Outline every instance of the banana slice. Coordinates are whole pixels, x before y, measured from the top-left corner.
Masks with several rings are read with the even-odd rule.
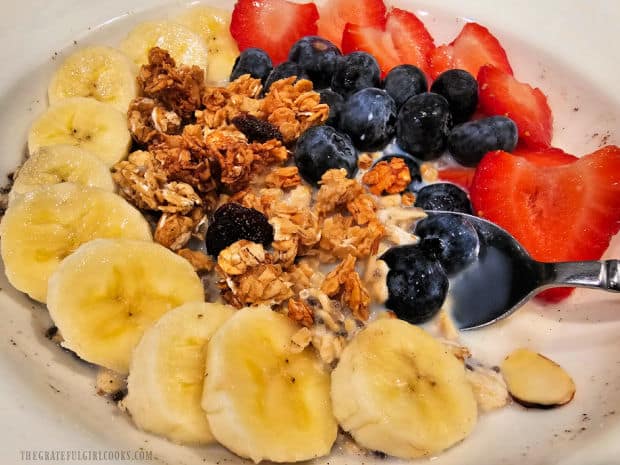
[[[201,406],[207,343],[213,334],[235,311],[232,307],[215,303],[192,302],[181,306],[165,314],[150,328],[146,331],[133,353],[128,377],[128,395],[122,402],[131,415],[132,419],[139,428],[168,438],[175,442],[189,444],[202,444],[214,441],[209,426],[206,415]]]
[[[289,319],[266,308],[247,308],[237,312],[215,333],[208,346],[207,369],[202,406],[206,411],[211,430],[216,440],[236,454],[254,461],[269,460],[276,462],[291,462],[312,459],[329,453],[337,435],[337,425],[333,416],[329,394],[330,378],[311,348],[297,354],[291,347],[291,338],[300,328]]]
[[[74,97],[61,100],[50,106],[33,124],[28,135],[28,147],[31,155],[43,146],[66,144],[80,147],[97,155],[107,166],[111,166],[127,156],[131,141],[125,114],[110,105],[99,102],[91,98],[79,97]]]
[[[37,152],[30,156],[19,170],[9,195],[9,202],[13,202],[16,197],[44,186],[67,182],[90,187],[96,187],[111,192],[115,190],[113,178],[107,166],[95,155],[81,148],[68,145],[55,145],[40,148]]]
[[[350,432],[360,446],[402,458],[413,458],[437,453],[457,443],[470,434],[477,420],[477,405],[471,386],[466,380],[464,366],[451,353],[448,349],[421,329],[400,320],[382,319],[370,324],[354,338],[344,350],[337,366],[332,373],[332,400],[335,415],[343,429]]]
[[[127,56],[115,49],[103,46],[94,46],[77,51],[68,57],[54,75],[48,88],[48,97],[51,105],[62,99],[70,97],[91,97],[103,103],[107,103],[112,105],[122,112],[127,112],[130,101],[138,95],[138,88],[136,78],[139,69]]]
[[[168,51],[177,64],[194,65],[206,70],[208,63],[208,46],[202,37],[181,24],[168,21],[159,21],[155,22],[147,22],[140,24],[134,28],[120,45],[121,50],[131,58],[136,64],[141,65],[148,63],[148,52],[154,47],[159,47]]]
[[[1,243],[0,250],[5,266],[6,275],[13,286],[41,302],[46,301],[48,279],[57,268],[60,262],[82,244],[96,238],[108,238],[123,237],[151,241],[150,227],[140,212],[119,196],[113,193],[94,188],[85,187],[70,183],[63,183],[44,187],[26,194],[12,202],[0,224]]]
[[[73,351],[84,360],[105,367],[123,374],[128,372],[132,352],[145,331],[166,312],[185,303],[204,300],[204,290],[199,278],[188,261],[156,243],[126,239],[97,239],[83,245],[62,261],[49,280],[48,293],[48,310],[64,339],[63,346]]]
[[[228,80],[239,51],[236,43],[229,32],[231,19],[231,12],[220,8],[204,6],[198,6],[190,8],[175,20],[184,25],[194,32],[200,35],[206,42],[209,50],[207,80],[213,84],[223,84]]]

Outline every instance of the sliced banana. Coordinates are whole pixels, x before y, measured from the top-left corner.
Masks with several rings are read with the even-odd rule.
[[[64,183],[44,187],[32,192],[25,194],[11,203],[0,223],[0,231],[1,237],[0,250],[8,279],[15,288],[26,293],[38,301],[45,302],[49,277],[57,268],[62,260],[82,244],[96,238],[109,238],[122,237],[147,241],[151,241],[151,233],[149,225],[140,212],[119,196],[111,192],[69,183]]]
[[[310,347],[299,354],[291,348],[291,338],[300,328],[289,319],[266,308],[247,308],[237,312],[214,335],[208,345],[206,378],[202,405],[207,414],[211,430],[216,440],[236,454],[254,461],[269,460],[276,462],[291,462],[312,459],[329,453],[337,435],[337,425],[333,416],[329,392],[331,379]]]
[[[381,319],[370,324],[356,336],[344,350],[337,366],[332,373],[332,386],[331,390],[334,413],[342,428],[351,434],[360,446],[402,458],[413,458],[435,454],[457,443],[470,434],[477,420],[477,405],[472,389],[465,377],[465,367],[452,354],[450,350],[421,329],[400,320],[392,319]]]
[[[90,97],[103,103],[107,103],[112,105],[122,112],[127,112],[130,101],[138,95],[138,88],[136,78],[139,69],[128,57],[121,52],[110,47],[100,46],[92,46],[77,51],[68,57],[54,75],[48,88],[48,98],[51,105],[62,99],[70,97]]]
[[[60,100],[49,108],[32,124],[28,138],[28,146],[30,154],[35,153],[40,147],[52,145],[63,144],[78,146],[95,154],[109,167],[127,156],[131,141],[125,114],[112,106],[99,102],[95,99],[82,97],[73,97]]]
[[[9,202],[13,202],[15,198],[44,186],[67,182],[90,187],[96,187],[111,192],[115,191],[115,185],[109,169],[97,156],[79,147],[68,145],[55,145],[42,147],[30,157],[26,161],[19,170],[9,195]]]
[[[175,442],[189,444],[202,444],[214,441],[209,426],[206,415],[201,406],[207,344],[213,333],[235,312],[232,307],[213,303],[193,302],[181,306],[165,314],[150,328],[146,331],[132,355],[128,381],[128,394],[123,403],[137,426],[142,429],[168,438]]]
[[[124,239],[97,239],[83,245],[62,261],[49,280],[47,305],[51,316],[64,339],[63,346],[73,351],[83,359],[121,373],[128,373],[132,351],[145,331],[166,312],[187,302],[204,300],[204,290],[199,278],[188,261],[156,243]]]
[[[207,79],[211,84],[223,84],[228,80],[239,51],[236,43],[229,32],[231,19],[231,12],[220,8],[205,6],[196,6],[188,9],[175,20],[201,36],[207,44],[209,49]]]
[[[148,52],[154,47],[158,47],[168,51],[177,64],[194,65],[206,70],[208,63],[208,46],[202,37],[181,24],[169,21],[157,21],[141,23],[133,29],[120,45],[120,49],[132,59],[138,65],[148,64]]]

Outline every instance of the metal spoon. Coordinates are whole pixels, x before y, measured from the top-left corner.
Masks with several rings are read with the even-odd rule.
[[[620,292],[620,260],[546,263],[535,261],[512,235],[498,226],[483,219],[461,213],[428,211],[428,215],[439,214],[457,215],[467,219],[477,231],[480,241],[480,247],[476,260],[450,278],[449,285],[450,310],[454,321],[460,329],[472,329],[489,325],[512,314],[535,294],[542,290],[555,287],[581,287]]]

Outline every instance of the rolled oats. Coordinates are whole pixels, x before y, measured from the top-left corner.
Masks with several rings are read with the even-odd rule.
[[[471,386],[478,404],[481,409],[486,412],[500,408],[508,404],[510,399],[506,384],[501,375],[492,369],[481,366],[475,366],[470,370],[466,370],[466,377]]]

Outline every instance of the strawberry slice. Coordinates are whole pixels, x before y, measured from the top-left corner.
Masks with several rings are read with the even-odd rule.
[[[364,51],[373,55],[377,60],[384,76],[395,66],[405,63],[415,65],[428,74],[428,58],[430,53],[434,48],[434,40],[423,24],[413,13],[397,8],[392,8],[389,13],[384,27],[374,26],[364,26],[348,23],[345,27],[342,37],[342,52],[347,53],[355,51]]]
[[[342,36],[342,49],[343,53],[350,53],[356,51],[363,51],[369,53],[374,56],[378,63],[381,70],[381,76],[383,77],[394,67],[402,63],[400,58],[396,52],[395,48],[391,35],[387,32],[380,28],[366,26],[362,26],[355,24],[347,23]]]
[[[578,157],[569,154],[558,148],[550,147],[541,149],[534,151],[522,147],[518,147],[511,153],[524,158],[538,166],[557,166],[571,163],[578,160]]]
[[[386,20],[386,7],[383,0],[327,0],[320,9],[320,18],[318,22],[318,34],[340,47],[342,43],[343,32],[347,23],[355,24],[361,26],[368,26],[376,28],[383,28]]]
[[[475,168],[459,167],[449,167],[438,170],[438,175],[439,179],[455,184],[463,188],[467,191],[469,191],[471,187],[474,178]]]
[[[558,148],[546,148],[535,151],[519,147],[511,154],[524,158],[528,161],[538,166],[557,166],[571,163],[579,159],[578,158],[565,152]],[[454,166],[441,169],[438,172],[439,179],[455,184],[469,191],[473,182],[475,172],[475,168],[471,168],[458,166]]]
[[[304,36],[317,34],[317,21],[319,17],[317,8],[314,3],[306,3],[302,4],[290,2],[286,0],[237,0],[231,17],[230,32],[237,43],[240,51],[253,47],[261,48],[267,52],[275,65],[286,60],[291,46],[299,39]]]
[[[386,25],[386,30],[391,34],[393,42],[402,64],[409,64],[419,67],[428,77],[429,71],[429,60],[431,52],[435,49],[434,39],[428,31],[422,21],[413,13],[397,8],[393,8],[388,15]]]
[[[490,220],[511,232],[536,260],[551,262],[599,259],[607,248],[611,239],[620,229],[620,147],[608,146],[567,164],[542,166],[533,163],[523,156],[516,156],[500,151],[488,153],[477,167],[470,193],[471,201],[477,214]],[[557,301],[571,292],[564,290],[545,291],[546,300]]]
[[[550,147],[553,130],[553,116],[546,97],[539,88],[534,88],[527,84],[517,81],[512,75],[492,66],[483,66],[478,74],[479,96],[479,108],[488,115],[503,115],[509,117],[516,123],[519,133],[519,142],[530,148]]]
[[[441,73],[450,69],[463,69],[469,72],[475,77],[482,66],[487,65],[492,65],[512,75],[512,70],[505,51],[496,37],[491,34],[487,28],[476,23],[467,23],[457,37],[448,45],[439,46],[431,53],[430,58],[431,78],[435,79]]]

